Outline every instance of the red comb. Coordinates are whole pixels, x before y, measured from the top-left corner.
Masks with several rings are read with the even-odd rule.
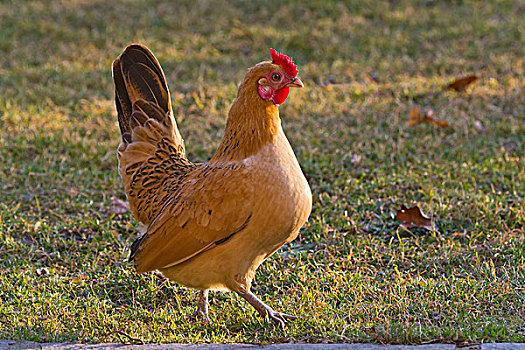
[[[273,61],[273,63],[278,65],[282,67],[286,73],[287,73],[295,77],[297,76],[298,72],[297,66],[294,63],[291,57],[285,55],[279,52],[272,48],[270,50],[271,57]]]

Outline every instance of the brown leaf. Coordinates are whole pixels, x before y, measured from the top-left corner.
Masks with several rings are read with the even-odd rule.
[[[81,275],[75,277],[69,280],[73,283],[76,284],[82,283],[85,280],[89,279],[89,276],[81,274]]]
[[[421,123],[421,113],[420,109],[415,106],[411,109],[409,116],[408,123],[409,126],[413,126]]]
[[[372,84],[379,83],[379,79],[378,79],[377,75],[376,75],[372,73],[367,73],[365,76],[365,82],[368,84]]]
[[[449,90],[460,91],[464,90],[471,84],[477,80],[479,78],[475,75],[469,75],[464,77],[456,79],[456,80],[449,84],[444,87],[444,90]]]
[[[408,122],[408,126],[414,126],[419,124],[424,123],[435,125],[441,127],[450,127],[449,123],[444,120],[439,120],[435,118],[435,112],[431,109],[426,110],[424,115],[421,115],[421,111],[418,107],[414,106],[411,110],[409,116]]]
[[[398,210],[396,215],[397,219],[401,221],[402,226],[408,229],[411,228],[424,228],[430,231],[435,231],[431,219],[427,217],[423,214],[418,206],[413,207],[408,209],[402,204],[401,209]]]
[[[125,201],[123,201],[119,199],[114,199],[111,203],[110,205],[109,212],[118,215],[125,214],[129,209],[129,203]]]

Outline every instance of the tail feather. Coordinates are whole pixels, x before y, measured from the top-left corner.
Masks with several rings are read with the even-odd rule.
[[[143,241],[146,237],[146,234],[144,234],[139,237],[140,238],[135,239],[130,248],[130,253],[128,259],[129,262],[133,262],[140,246]]]
[[[167,116],[165,111],[161,109],[161,108],[158,104],[146,101],[142,99],[138,99],[135,103],[133,107],[134,112],[133,111],[132,118],[134,113],[141,113],[142,115],[146,115],[147,117],[155,119],[162,124],[167,127],[171,127],[171,118]],[[130,119],[130,123],[132,122]]]
[[[135,101],[139,99],[154,102],[167,113],[171,110],[169,99],[169,94],[163,73],[158,63],[146,55],[149,53],[142,50],[138,50],[133,46],[127,49],[121,57],[121,68],[128,90],[128,94],[131,101]]]
[[[177,146],[182,145],[183,142],[173,117],[169,92],[164,74],[160,65],[150,50],[140,44],[133,44],[128,46],[120,56],[113,62],[113,74],[115,85],[115,99],[119,124],[124,142],[129,143],[130,138],[126,133],[131,133],[136,124],[131,124],[133,114],[140,110],[148,117],[156,119],[172,131],[174,142]]]
[[[132,105],[127,92],[125,84],[120,67],[120,55],[113,63],[113,75],[115,86],[115,102],[117,111],[120,130],[124,140],[125,133],[129,131],[128,123],[132,112]],[[128,132],[128,136],[130,135]]]
[[[115,100],[119,124],[122,135],[122,141],[118,148],[119,170],[133,214],[144,224],[149,224],[157,214],[167,191],[166,186],[172,186],[171,182],[176,181],[182,172],[180,169],[187,169],[191,163],[186,158],[183,140],[177,127],[172,111],[169,92],[163,71],[154,55],[145,46],[134,44],[127,47],[113,63],[113,74],[115,86]]]

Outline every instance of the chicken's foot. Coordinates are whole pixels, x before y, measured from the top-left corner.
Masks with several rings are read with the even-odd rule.
[[[205,321],[208,321],[208,290],[201,290],[199,294],[199,299],[197,305],[197,309],[192,316],[196,319],[201,319]]]
[[[277,325],[283,328],[285,327],[285,320],[295,320],[298,318],[295,316],[286,314],[274,311],[274,310],[263,302],[252,293],[249,291],[244,293],[236,292],[247,301],[259,312],[262,317],[267,317],[271,320]]]

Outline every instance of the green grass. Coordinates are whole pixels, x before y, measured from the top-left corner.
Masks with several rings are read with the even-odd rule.
[[[127,342],[116,330],[147,342],[369,342],[392,343],[525,341],[525,173],[525,44],[525,4],[521,1],[350,1],[346,4],[313,0],[286,2],[272,0],[219,5],[209,1],[4,1],[0,2],[0,325],[0,338],[40,341]],[[278,48],[296,59],[306,88],[294,91],[281,109],[282,123],[313,189],[314,209],[299,238],[261,265],[253,290],[275,308],[301,317],[282,331],[259,319],[252,308],[232,293],[211,293],[211,321],[206,324],[187,321],[196,304],[197,293],[169,282],[153,272],[138,276],[125,258],[138,229],[130,213],[117,217],[108,210],[113,199],[126,199],[116,169],[116,150],[119,140],[110,70],[112,60],[131,42],[143,42],[156,53],[167,74],[176,116],[191,160],[208,160],[221,139],[227,113],[245,69],[268,57],[268,47]],[[402,205],[418,205],[433,218],[439,232],[401,229],[394,213]],[[445,129],[430,125],[406,126],[411,107],[430,108],[453,127]],[[441,92],[441,87],[462,74],[479,74],[480,80],[463,92]],[[368,83],[368,73],[377,75],[379,83]],[[46,267],[50,274],[38,275],[37,270]]]

